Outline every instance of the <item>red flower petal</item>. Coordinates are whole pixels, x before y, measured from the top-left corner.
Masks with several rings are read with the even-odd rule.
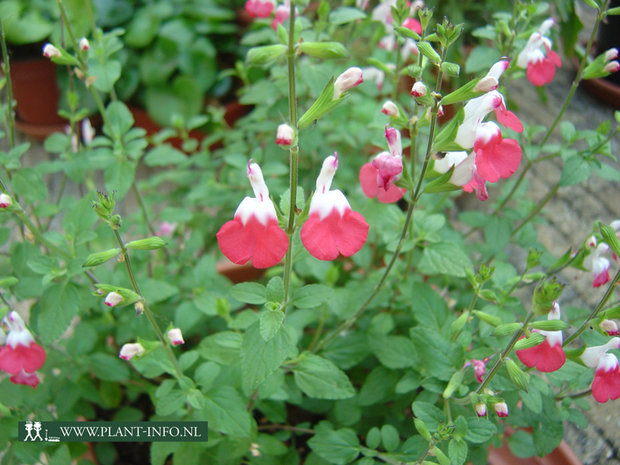
[[[605,284],[610,281],[610,276],[608,268],[601,273],[595,276],[595,279],[593,280],[592,287],[599,287]]]
[[[254,17],[265,18],[270,16],[274,8],[273,4],[267,1],[255,0],[248,0],[245,4],[245,9],[250,16]]]
[[[349,209],[342,216],[334,209],[321,221],[318,213],[311,214],[302,227],[300,234],[302,243],[313,256],[321,260],[334,260],[338,255],[351,256],[360,250],[366,240],[369,227],[362,215]]]
[[[600,403],[606,403],[609,399],[614,400],[620,397],[620,368],[617,364],[613,369],[606,371],[603,369],[598,369],[595,374],[594,380],[592,384],[592,393],[594,398]]]
[[[498,181],[501,178],[507,178],[513,174],[518,168],[521,158],[521,149],[517,141],[512,139],[503,139],[499,142],[492,141],[487,144],[476,144],[474,148],[476,155],[476,166],[478,174],[485,180],[493,183]]]
[[[237,264],[244,264],[252,258],[252,265],[256,268],[265,268],[273,266],[280,262],[288,250],[288,236],[278,225],[275,219],[269,220],[266,226],[262,224],[252,215],[244,225],[236,218],[224,224],[216,235],[221,251],[228,259]]]
[[[536,367],[539,371],[548,373],[555,371],[561,368],[565,362],[566,356],[561,344],[557,344],[552,347],[546,338],[541,344],[527,349],[517,350],[516,355],[523,364],[529,367]]]
[[[503,106],[498,108],[494,110],[496,117],[497,121],[504,126],[513,130],[519,133],[523,133],[523,126],[518,117],[512,112],[508,110]]]
[[[376,197],[381,203],[393,203],[399,200],[404,196],[406,189],[403,189],[393,184],[386,190],[378,187],[377,179],[378,171],[371,163],[367,163],[361,167],[359,175],[360,184],[365,195],[370,198]]]
[[[42,347],[35,343],[31,343],[28,347],[19,344],[14,348],[8,345],[3,346],[0,350],[0,369],[11,374],[16,374],[23,370],[29,372],[34,372],[42,366],[46,357],[45,351]]]
[[[555,64],[549,58],[545,58],[539,61],[529,63],[527,71],[527,75],[528,79],[532,84],[537,86],[541,86],[548,83],[552,81],[555,73]]]
[[[26,385],[36,388],[40,381],[36,373],[27,373],[22,370],[22,371],[17,374],[11,376],[10,381],[15,384],[19,384]]]

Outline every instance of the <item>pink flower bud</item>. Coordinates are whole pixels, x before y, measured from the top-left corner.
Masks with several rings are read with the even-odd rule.
[[[381,112],[389,116],[396,116],[400,113],[399,112],[398,108],[394,102],[390,100],[387,100],[383,105]]]
[[[602,329],[610,336],[616,336],[620,335],[620,332],[617,325],[615,321],[606,319],[600,323],[601,330]]]
[[[362,70],[358,67],[350,67],[344,72],[338,76],[334,83],[334,94],[333,99],[337,99],[346,91],[362,83],[363,81],[363,75]]]
[[[608,62],[612,60],[615,60],[618,56],[618,49],[614,48],[611,48],[605,52],[605,61]]]
[[[141,356],[145,351],[144,347],[138,343],[129,343],[123,345],[119,353],[119,357],[125,360],[129,360],[136,356]]]
[[[277,129],[276,140],[276,144],[283,146],[289,146],[292,142],[293,137],[294,135],[294,131],[292,127],[286,124],[280,124]]]
[[[4,193],[0,194],[0,208],[7,208],[12,204],[12,200],[10,196]]]
[[[184,344],[184,341],[181,330],[178,328],[174,328],[169,330],[167,334],[170,341],[174,346]]]
[[[475,404],[475,409],[476,413],[479,417],[483,417],[487,415],[487,411],[486,404],[482,403],[479,403]]]
[[[586,246],[591,248],[595,248],[597,245],[597,241],[595,236],[593,235],[586,240]]]
[[[478,82],[474,88],[474,92],[488,92],[494,90],[498,87],[498,79],[492,76],[485,76]]]
[[[508,415],[508,408],[506,403],[504,402],[499,402],[495,404],[494,405],[494,409],[496,413],[499,417],[507,417]]]
[[[43,55],[48,58],[60,57],[61,53],[59,49],[58,49],[50,43],[46,43],[43,48]]]
[[[440,117],[444,115],[444,110],[443,105],[440,105],[438,109],[438,116]]]
[[[424,84],[424,83],[420,81],[416,81],[413,85],[411,90],[410,93],[413,97],[421,97],[427,94],[427,88]]]
[[[385,135],[391,155],[398,157],[402,157],[402,148],[401,137],[400,133],[396,128],[390,127],[386,125],[385,131]]]
[[[617,61],[611,61],[605,65],[603,69],[604,72],[611,73],[617,72],[620,68],[620,63]]]
[[[111,292],[107,294],[107,295],[104,302],[105,304],[106,305],[110,307],[114,307],[123,301],[123,297],[119,294],[115,292]]]
[[[85,51],[89,50],[90,46],[88,39],[87,39],[84,37],[80,39],[79,44],[79,48],[84,51]]]

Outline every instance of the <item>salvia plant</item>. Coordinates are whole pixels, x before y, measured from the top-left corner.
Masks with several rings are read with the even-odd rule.
[[[605,76],[619,68],[614,48],[590,59],[596,30],[608,15],[620,14],[605,0],[585,1],[596,18],[573,82],[550,124],[536,126],[520,115],[518,97],[510,94],[510,80],[527,80],[542,97],[564,63],[558,52],[560,29],[566,45],[576,41],[570,1],[556,5],[517,1],[474,30],[436,15],[433,4],[400,0],[342,2],[247,0],[243,11],[252,19],[238,38],[246,59],[221,72],[220,79],[238,79],[240,100],[252,111],[230,128],[218,106],[203,107],[203,115],[187,120],[171,114],[170,127],[149,138],[114,92],[123,31],[94,29],[91,37],[75,37],[61,0],[57,1],[63,28],[62,43],[46,44],[41,52],[69,75],[67,132],[52,134],[43,144],[52,160],[28,162],[30,143],[16,139],[11,80],[1,80],[5,95],[0,208],[0,289],[2,326],[0,354],[0,460],[3,464],[91,462],[84,443],[30,444],[17,442],[18,420],[207,420],[210,428],[208,442],[158,442],[137,447],[143,464],[229,464],[485,464],[489,447],[505,440],[518,457],[548,454],[562,441],[565,420],[584,426],[590,398],[602,404],[620,397],[616,285],[619,281],[620,219],[600,218],[586,237],[574,237],[567,253],[556,257],[539,242],[534,222],[544,221],[541,211],[559,190],[568,189],[595,174],[618,181],[620,174],[609,162],[620,116],[591,131],[562,119],[581,80]],[[563,300],[563,269],[573,268],[591,285],[598,304],[580,309]],[[561,162],[559,178],[542,199],[527,196],[528,172],[542,160]],[[113,464],[125,453],[108,442],[94,446],[97,463]],[[221,273],[224,261],[251,274],[235,285]],[[189,131],[208,123],[212,132],[199,144]],[[99,115],[92,118],[78,96],[89,94]],[[465,34],[481,41],[468,55],[462,45]],[[468,195],[479,208],[462,209],[455,200]],[[11,63],[3,40],[3,74],[8,77]],[[181,139],[180,149],[169,142],[171,135]]]

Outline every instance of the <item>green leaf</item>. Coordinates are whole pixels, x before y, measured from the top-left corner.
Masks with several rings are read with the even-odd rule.
[[[437,430],[440,423],[446,420],[445,419],[444,413],[436,406],[430,403],[422,401],[415,401],[412,405],[412,409],[415,416],[422,421],[429,431],[433,432]]]
[[[381,436],[384,448],[388,452],[392,452],[398,448],[400,441],[398,431],[393,425],[389,424],[384,424],[381,429]]]
[[[110,192],[115,192],[120,200],[127,194],[134,180],[136,167],[135,163],[125,159],[118,160],[105,170],[104,177],[106,189]]]
[[[371,449],[375,449],[379,447],[381,439],[381,433],[379,429],[375,426],[368,431],[368,432],[366,436],[366,443],[367,447]]]
[[[358,457],[360,444],[356,434],[352,429],[345,428],[338,430],[324,430],[317,433],[307,442],[313,451],[326,460],[333,464],[340,465],[349,464]]]
[[[115,83],[117,82],[121,75],[121,63],[117,60],[105,59],[89,59],[89,69],[91,76],[96,77],[96,78],[93,84],[97,90],[103,93],[107,93],[111,91]]]
[[[604,239],[611,249],[616,256],[620,256],[620,241],[619,241],[614,228],[608,225],[599,222],[599,228]]]
[[[466,442],[461,439],[452,438],[449,443],[448,454],[450,459],[451,465],[460,465],[464,464],[467,458],[468,451],[468,447]]]
[[[487,441],[493,437],[497,431],[497,428],[494,423],[485,418],[469,417],[467,420],[468,428],[464,439],[469,442],[476,444],[481,444]]]
[[[356,8],[348,7],[340,7],[335,10],[331,11],[329,15],[329,22],[335,25],[343,24],[365,18],[366,14],[362,11]]]
[[[309,397],[323,399],[344,399],[352,397],[356,392],[346,374],[341,370],[332,362],[326,359],[311,353],[305,353],[300,356],[300,360],[293,368],[295,382],[300,389]]]
[[[209,423],[209,428],[222,433],[238,437],[250,437],[252,421],[249,413],[246,409],[246,402],[238,393],[235,389],[230,386],[223,385],[210,390],[205,397],[202,415]]]
[[[382,364],[388,368],[395,369],[405,368],[414,366],[416,361],[416,351],[413,342],[409,339],[403,336],[386,335],[376,334],[368,334],[368,341],[371,349]]]
[[[266,287],[266,298],[267,302],[282,302],[284,295],[284,286],[282,278],[277,276],[270,279]]]
[[[248,328],[244,336],[241,348],[241,358],[242,378],[244,387],[249,391],[253,391],[273,372],[278,369],[289,353],[292,348],[292,343],[289,335],[284,326],[281,326],[278,332],[269,340],[265,341],[260,333],[260,323],[257,321]]]
[[[176,165],[187,161],[187,155],[168,144],[162,144],[148,152],[144,159],[145,164],[148,166],[159,166]]]
[[[276,335],[282,325],[284,318],[284,314],[281,310],[277,309],[275,310],[267,310],[262,313],[259,321],[260,323],[260,331],[262,338],[266,341],[268,341]]]
[[[106,118],[109,125],[104,127],[104,132],[114,138],[120,138],[134,125],[134,119],[130,111],[126,105],[118,100],[114,102],[110,103],[106,109]]]
[[[164,301],[178,294],[180,289],[166,281],[147,278],[140,281],[141,292],[148,302],[152,303],[156,303]]]
[[[99,352],[92,355],[85,360],[86,366],[92,367],[92,373],[98,378],[107,381],[116,382],[128,380],[130,377],[129,369],[126,362],[124,362],[117,357],[104,353]]]
[[[441,242],[437,243],[432,243],[425,247],[422,254],[422,258],[418,266],[418,271],[423,274],[434,274],[447,275],[459,277],[465,277],[465,269],[472,267],[471,261],[462,249],[455,244],[448,242]]]
[[[248,51],[246,59],[247,63],[251,66],[257,66],[267,64],[278,59],[286,53],[287,47],[282,44],[271,45],[254,47]]]
[[[242,334],[234,332],[223,331],[207,337],[201,342],[198,349],[201,356],[209,360],[212,360],[223,365],[231,365],[237,363],[239,359],[243,338]]]
[[[259,305],[266,302],[266,289],[262,284],[254,282],[245,282],[234,285],[229,292],[233,298],[241,302]]]
[[[39,308],[40,312],[37,319],[38,332],[44,345],[49,345],[64,333],[75,316],[78,315],[80,308],[80,295],[77,286],[67,280],[61,283],[54,283],[45,289],[42,295]]]
[[[343,58],[348,56],[348,51],[340,42],[303,42],[298,45],[300,51],[308,55],[324,59],[339,58]]]
[[[331,297],[333,293],[333,289],[321,284],[310,284],[299,289],[294,293],[293,300],[296,307],[301,308],[314,308],[328,301]]]
[[[171,454],[175,452],[182,443],[172,442],[153,442],[150,447],[150,461],[151,465],[165,465],[167,457]]]
[[[573,156],[564,163],[559,184],[562,187],[579,184],[588,179],[591,172],[591,168],[588,162],[579,156]]]
[[[332,77],[327,84],[319,96],[307,111],[301,117],[298,122],[298,127],[300,130],[310,126],[315,121],[324,116],[345,100],[347,96],[346,92],[338,98],[334,100],[334,78]]]
[[[26,168],[13,173],[12,182],[12,186],[15,193],[16,194],[25,200],[32,203],[46,200],[48,193],[46,184],[39,174],[32,169]]]

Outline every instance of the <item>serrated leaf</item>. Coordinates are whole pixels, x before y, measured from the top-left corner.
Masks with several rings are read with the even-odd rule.
[[[471,261],[462,249],[455,244],[448,242],[439,242],[437,243],[432,243],[425,247],[422,254],[422,258],[418,266],[418,271],[423,274],[433,275],[434,274],[447,275],[459,277],[465,277],[465,269],[472,267]]]
[[[338,430],[324,430],[317,433],[307,442],[312,450],[324,459],[333,464],[340,465],[348,464],[354,461],[359,454],[359,441],[356,434],[353,430],[347,428]]]
[[[341,370],[332,362],[319,356],[309,353],[305,353],[301,355],[300,360],[293,368],[295,382],[300,389],[309,397],[323,399],[344,399],[352,397],[356,392],[346,374]]]
[[[241,302],[259,305],[266,302],[266,289],[262,284],[254,282],[246,282],[237,284],[231,288],[230,293],[233,298]]]
[[[414,366],[416,361],[416,351],[413,342],[409,339],[403,336],[375,334],[368,335],[370,348],[382,364],[387,368],[396,369],[406,368]]]
[[[316,307],[328,301],[333,293],[333,289],[321,284],[310,284],[299,289],[294,293],[293,300],[296,307],[301,308],[311,308]]]
[[[219,386],[208,392],[204,399],[204,407],[202,410],[204,418],[209,422],[209,428],[222,433],[237,437],[250,437],[252,420],[250,414],[246,409],[246,402],[233,387],[224,385]]]
[[[277,310],[268,310],[262,313],[259,321],[260,323],[260,331],[262,338],[266,341],[268,341],[276,335],[282,324],[284,319],[284,313],[279,309]]]

